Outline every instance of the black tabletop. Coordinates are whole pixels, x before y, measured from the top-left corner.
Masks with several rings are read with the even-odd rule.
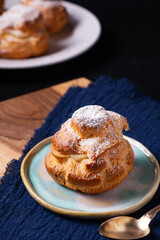
[[[125,77],[135,84],[144,92],[149,95],[154,99],[160,101],[159,87],[160,83],[160,33],[160,8],[158,2],[151,1],[127,0],[73,0],[71,1],[83,6],[93,12],[100,20],[102,27],[102,33],[100,38],[96,45],[87,52],[71,60],[55,65],[44,67],[30,69],[12,70],[0,70],[0,100],[3,100],[36,90],[83,76],[95,81],[99,75],[109,75],[117,80],[123,77]]]

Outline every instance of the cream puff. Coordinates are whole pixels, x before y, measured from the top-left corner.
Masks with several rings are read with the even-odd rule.
[[[49,46],[49,39],[48,35],[44,26],[42,14],[36,9],[32,7],[23,5],[22,4],[18,4],[5,11],[0,17],[0,56],[4,58],[15,59],[20,59],[32,57],[41,55],[46,52]]]
[[[68,19],[68,15],[65,7],[58,1],[54,1],[36,0],[21,0],[21,3],[35,8],[39,10],[42,14],[43,15],[44,23],[48,33],[51,34],[53,34],[62,30],[67,23]]]
[[[123,138],[122,128],[129,129],[127,119],[117,113],[105,110],[103,107],[95,105],[90,105],[81,108],[74,112],[71,118],[70,118],[61,126],[60,130],[52,136],[51,151],[45,158],[45,165],[48,172],[53,179],[58,183],[72,189],[81,191],[85,193],[94,194],[108,191],[116,187],[125,179],[132,169],[134,157],[132,148],[129,142]]]

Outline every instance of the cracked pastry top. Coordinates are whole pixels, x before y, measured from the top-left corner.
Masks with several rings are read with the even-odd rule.
[[[74,112],[71,118],[70,118],[61,126],[60,130],[53,135],[50,149],[52,151],[46,156],[45,163],[47,171],[56,182],[69,188],[92,194],[105,192],[117,186],[125,179],[132,169],[134,156],[133,151],[129,142],[123,138],[122,129],[129,130],[127,119],[117,113],[110,111],[106,111],[103,107],[95,105],[90,105],[81,108]]]

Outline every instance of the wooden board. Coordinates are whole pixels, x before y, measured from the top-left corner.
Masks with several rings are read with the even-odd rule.
[[[2,176],[5,170],[7,163],[14,159],[18,159],[21,155],[22,151],[29,140],[33,134],[35,129],[39,128],[43,123],[44,119],[57,103],[61,96],[66,92],[68,88],[72,86],[76,86],[87,87],[91,80],[84,78],[77,79],[60,84],[41,90],[27,94],[11,99],[4,101],[0,103],[0,177]]]

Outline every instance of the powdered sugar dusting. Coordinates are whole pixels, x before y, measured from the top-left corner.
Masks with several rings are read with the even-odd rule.
[[[122,140],[123,139],[119,136],[112,134],[111,134],[110,138],[104,137],[103,138],[101,137],[85,139],[82,139],[79,143],[80,147],[79,148],[80,152],[87,153],[88,157],[89,158],[94,159],[101,155],[104,152],[108,149],[110,148]]]
[[[57,1],[47,1],[37,0],[33,0],[35,1],[30,1],[29,4],[32,6],[43,9],[51,8],[60,6],[60,3]],[[24,3],[27,2],[28,3],[28,1],[23,1]]]
[[[69,119],[62,125],[61,130],[61,131],[65,132],[68,136],[70,138],[72,138],[73,142],[72,144],[75,144],[76,141],[80,139],[80,137],[76,134],[71,126],[71,118]]]
[[[123,127],[125,127],[127,123],[127,120],[119,114],[109,111],[107,111],[102,107],[95,105],[90,105],[92,106],[87,106],[79,109],[73,113],[72,117],[62,125],[61,129],[57,133],[56,138],[62,137],[60,146],[61,150],[65,150],[67,144],[68,149],[71,149],[75,151],[80,154],[87,154],[89,159],[96,159],[103,153],[108,149],[112,147],[123,139],[123,135],[122,133]],[[104,126],[105,130],[103,135],[97,136],[93,136],[88,138],[86,137],[81,138],[74,130],[71,123],[73,119],[79,123],[83,124],[84,127],[85,123],[88,126],[100,128],[98,127]]]
[[[18,4],[12,7],[1,15],[0,20],[0,29],[2,30],[8,28],[20,28],[24,23],[25,22],[33,22],[38,18],[39,18],[41,14],[40,13],[39,11],[29,6],[27,6],[20,4]]]
[[[104,125],[107,120],[108,116],[108,114],[106,110],[103,107],[95,105],[88,105],[90,106],[86,106],[79,109],[73,113],[72,117],[74,120],[76,122],[82,125],[82,126],[86,126],[95,128],[96,127],[100,127]]]
[[[71,119],[69,119],[62,125],[61,129],[52,137],[55,139],[55,147],[59,150],[65,151],[70,150],[70,149],[75,151],[77,149],[77,145],[80,138],[74,131],[71,127]]]

